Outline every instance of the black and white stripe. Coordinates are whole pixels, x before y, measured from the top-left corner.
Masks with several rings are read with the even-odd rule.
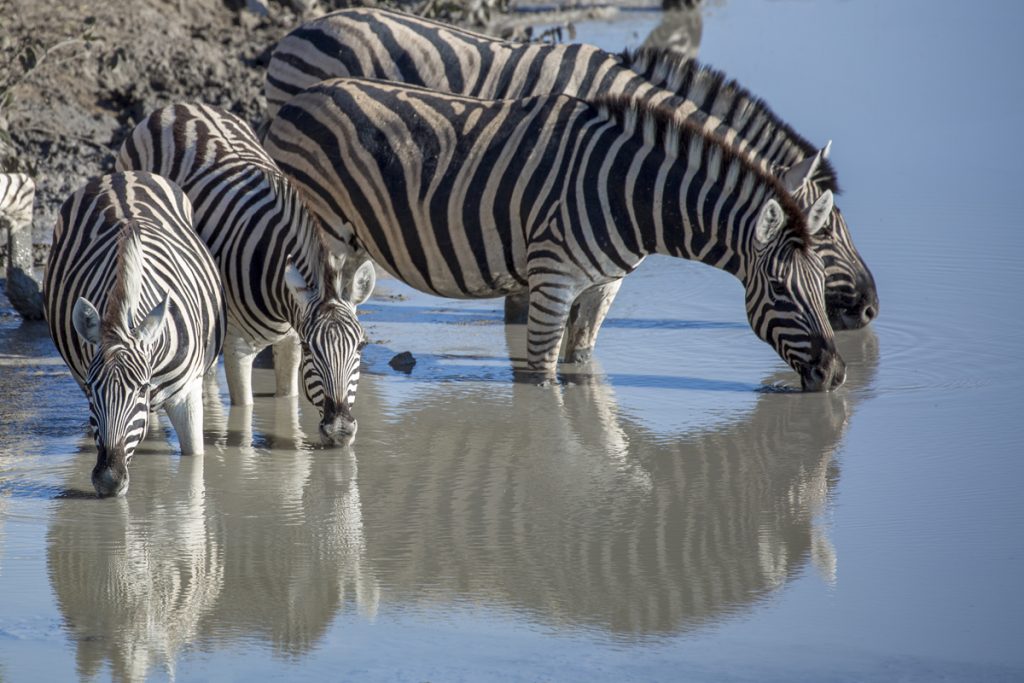
[[[826,192],[806,215],[776,178],[757,169],[721,141],[664,110],[616,97],[595,104],[562,95],[491,102],[378,81],[338,79],[319,83],[290,100],[272,121],[265,142],[267,150],[322,211],[333,211],[332,224],[346,227],[341,239],[360,248],[396,276],[420,290],[448,297],[478,298],[529,291],[528,359],[531,369],[552,376],[571,303],[588,288],[613,281],[632,271],[648,254],[659,253],[697,260],[733,273],[745,284],[748,317],[755,332],[800,373],[805,389],[828,389],[842,383],[845,371],[835,348],[824,309],[822,261],[810,247],[810,235],[824,225],[832,205],[832,193]]]
[[[10,174],[6,173],[0,173],[0,218],[19,224],[31,221],[33,203],[35,188],[34,182],[28,175],[17,173]]]
[[[809,208],[825,190],[838,191],[833,168],[814,147],[771,111],[765,103],[720,73],[667,51],[648,50],[616,56],[589,45],[558,45],[509,42],[399,12],[378,9],[352,8],[327,14],[297,28],[279,42],[269,63],[265,89],[271,117],[288,98],[323,79],[348,76],[376,78],[412,84],[457,94],[496,99],[563,93],[589,100],[602,95],[627,95],[662,105],[720,135],[765,168],[780,172],[798,193],[802,205]],[[878,299],[873,277],[857,251],[841,212],[834,207],[828,224],[813,237],[812,245],[826,264],[826,307],[835,330],[861,327],[877,315]],[[582,296],[571,319],[567,351],[568,359],[586,358],[619,283],[613,281]]]
[[[203,453],[202,375],[215,363],[224,339],[225,318],[220,275],[204,244],[194,235],[190,202],[181,189],[166,179],[147,173],[117,173],[91,180],[63,203],[56,225],[44,283],[44,310],[55,345],[90,400],[90,419],[99,455],[91,477],[98,494],[122,494],[128,487],[128,463],[147,430],[149,412],[163,407],[174,426],[184,455]]]
[[[795,192],[803,205],[809,206],[826,191],[839,192],[835,171],[828,159],[830,144],[821,151],[779,117],[766,103],[720,71],[665,51],[643,49],[636,51],[627,51],[618,56],[624,66],[638,73],[652,85],[668,94],[649,94],[649,100],[677,109],[696,107],[696,116],[708,130],[722,136],[727,142],[748,153],[752,160],[776,171]],[[853,242],[845,218],[838,207],[834,207],[827,225],[813,237],[813,247],[826,264],[826,304],[832,326],[835,330],[856,329],[866,325],[878,314],[879,304],[875,281]]]
[[[123,145],[117,160],[118,168],[144,169],[161,174],[178,183],[192,200],[195,213],[194,225],[220,268],[225,288],[228,314],[228,336],[225,345],[225,367],[232,404],[252,403],[251,374],[254,357],[265,347],[273,344],[278,395],[295,395],[300,356],[302,385],[307,398],[321,411],[321,436],[330,443],[349,441],[355,434],[356,422],[351,413],[359,376],[360,353],[366,338],[354,309],[372,292],[374,277],[372,264],[364,263],[347,294],[341,291],[338,265],[324,246],[322,230],[301,199],[263,149],[246,123],[228,112],[200,104],[176,104],[155,111],[137,126]]]

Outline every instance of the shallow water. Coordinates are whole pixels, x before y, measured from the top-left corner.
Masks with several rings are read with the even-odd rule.
[[[356,406],[360,434],[350,450],[319,447],[314,412],[303,402],[273,399],[271,372],[258,370],[256,406],[229,410],[224,394],[207,405],[207,455],[181,459],[166,421],[140,448],[126,499],[93,499],[86,405],[41,326],[0,321],[0,601],[0,680],[64,680],[77,677],[244,680],[303,676],[352,680],[518,681],[1021,680],[1024,676],[1024,594],[1018,586],[1024,563],[1020,402],[1024,325],[1018,312],[1022,278],[1019,178],[1024,142],[1015,132],[1024,86],[1016,72],[1024,58],[1016,33],[1024,12],[1009,2],[975,6],[877,2],[739,2],[712,7],[705,17],[701,56],[764,96],[811,140],[831,139],[845,193],[838,200],[881,291],[881,315],[869,330],[838,335],[850,380],[832,395],[800,395],[796,376],[747,328],[739,285],[720,271],[656,258],[626,280],[590,365],[566,368],[566,385],[543,388],[512,383],[509,355],[522,356],[521,330],[504,333],[498,301],[453,302],[417,294],[388,279],[363,312],[372,340]],[[578,37],[612,48],[642,40],[658,16],[628,12],[614,25],[580,25]],[[390,370],[387,360],[407,349],[418,359],[409,376]]]

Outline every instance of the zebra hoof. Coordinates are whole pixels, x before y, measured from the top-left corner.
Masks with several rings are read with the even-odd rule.
[[[542,370],[522,369],[518,369],[514,371],[514,382],[522,384],[531,384],[537,386],[551,386],[559,383],[556,375]]]
[[[580,348],[569,350],[564,361],[570,363],[585,363],[590,361],[593,356],[593,347],[589,347],[585,348]]]

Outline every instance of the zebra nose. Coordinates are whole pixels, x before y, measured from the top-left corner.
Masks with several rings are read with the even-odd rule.
[[[869,273],[859,279],[858,287],[862,294],[860,301],[860,315],[861,321],[865,326],[872,321],[877,316],[879,308],[879,301],[875,284],[873,277]]]
[[[828,391],[838,388],[846,381],[846,366],[845,362],[834,348],[829,346],[817,346],[810,362],[806,363],[796,363],[792,366],[800,373],[802,390],[806,392]]]
[[[97,463],[93,469],[91,479],[96,492],[100,497],[117,496],[122,495],[127,491],[129,483],[126,452],[122,449],[101,449],[98,454]]]
[[[326,445],[346,445],[353,440],[358,426],[356,419],[352,416],[347,400],[337,401],[330,398],[325,398],[322,406],[323,410],[322,418],[319,428],[321,439]]]

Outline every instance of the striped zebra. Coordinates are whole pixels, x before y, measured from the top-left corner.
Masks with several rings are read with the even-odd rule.
[[[279,42],[269,63],[265,89],[270,117],[288,98],[322,79],[347,76],[380,78],[475,97],[499,99],[563,93],[587,99],[610,94],[628,95],[664,105],[722,135],[765,167],[779,173],[789,187],[798,191],[802,206],[808,207],[827,190],[838,191],[834,171],[827,159],[827,147],[820,152],[774,114],[766,104],[718,72],[669,52],[649,49],[617,56],[587,45],[525,44],[505,41],[395,11],[355,8],[331,13],[300,26]],[[826,306],[833,329],[852,329],[866,325],[878,312],[878,299],[873,277],[854,246],[842,213],[835,207],[827,225],[812,237],[812,245],[826,264]],[[566,342],[566,360],[586,361],[620,282],[614,281],[582,294],[571,313]],[[506,320],[521,322],[526,303],[514,298],[506,300]]]
[[[358,384],[360,355],[367,338],[357,319],[355,307],[369,297],[375,281],[374,267],[366,261],[359,269],[348,293],[341,291],[337,261],[324,246],[322,229],[287,180],[263,150],[247,124],[228,112],[200,104],[176,104],[157,110],[140,123],[121,147],[116,167],[153,171],[177,182],[192,200],[195,214],[194,225],[219,266],[227,299],[228,333],[225,348],[225,368],[232,404],[252,404],[251,374],[254,357],[267,346],[273,345],[278,396],[296,395],[300,356],[303,393],[321,413],[320,434],[325,443],[347,443],[354,437],[357,423],[351,412]]]
[[[809,240],[828,220],[833,195],[828,191],[805,213],[776,178],[753,166],[723,142],[665,110],[618,96],[592,103],[562,95],[510,100],[481,100],[380,81],[337,79],[315,85],[289,101],[273,120],[264,142],[268,151],[321,210],[330,209],[346,243],[357,242],[388,271],[421,291],[454,298],[486,298],[528,291],[528,369],[549,379],[554,375],[561,340],[572,302],[586,289],[624,277],[652,252],[692,259],[729,271],[745,285],[747,314],[753,330],[799,373],[805,390],[830,389],[842,383],[846,373],[825,314],[823,266]]]
[[[219,273],[207,250],[192,230],[192,206],[182,190],[164,178],[148,173],[116,173],[91,180],[66,200],[59,211],[43,285],[44,311],[54,343],[89,400],[91,425],[98,452],[91,482],[101,496],[124,494],[129,484],[128,464],[148,428],[148,413],[163,407],[177,433],[183,455],[203,453],[202,377],[215,363],[224,339],[225,318]]]

